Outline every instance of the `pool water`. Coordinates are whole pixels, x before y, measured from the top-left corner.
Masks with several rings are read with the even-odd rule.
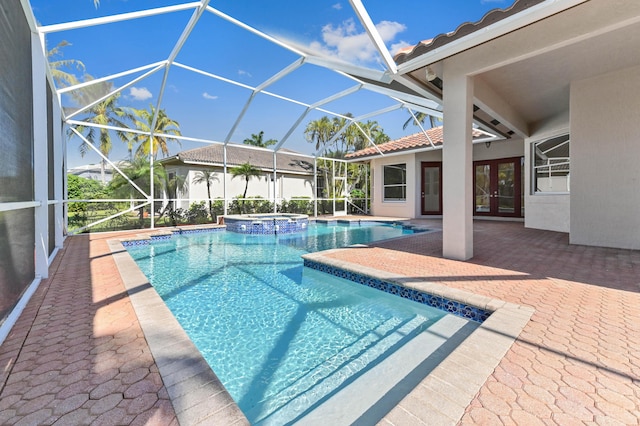
[[[374,367],[405,343],[424,332],[445,316],[444,312],[361,285],[302,267],[301,255],[308,252],[396,237],[410,232],[399,227],[381,226],[350,227],[341,225],[329,226],[311,225],[305,235],[261,236],[219,232],[180,236],[145,246],[129,247],[128,250],[252,424],[283,424],[293,421],[316,407]]]

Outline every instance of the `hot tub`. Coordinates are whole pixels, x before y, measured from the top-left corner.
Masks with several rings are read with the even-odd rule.
[[[230,215],[224,216],[224,222],[228,231],[246,234],[260,234],[265,235],[272,234],[285,234],[306,231],[309,220],[308,215],[283,213],[259,213],[261,214],[239,215]]]

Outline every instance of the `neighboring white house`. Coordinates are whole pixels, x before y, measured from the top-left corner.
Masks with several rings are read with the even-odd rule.
[[[523,168],[524,221],[526,227],[568,232],[570,243],[621,248],[640,249],[640,169],[637,165],[640,154],[640,2],[616,0],[564,0],[560,1],[518,1],[509,9],[492,11],[479,22],[462,25],[455,31],[421,43],[395,56],[398,78],[407,78],[442,103],[445,116],[442,153],[409,154],[404,157],[385,155],[375,164],[407,164],[407,176],[412,168],[412,184],[408,178],[406,208],[413,218],[419,216],[419,194],[418,169],[423,161],[442,161],[443,255],[463,260],[473,256],[473,216],[479,214],[474,179],[476,161],[524,155]],[[490,149],[472,143],[472,122],[505,138],[505,142],[492,142]],[[374,170],[374,199],[382,194],[380,173]],[[380,214],[388,211],[393,202],[378,199],[374,205]],[[492,155],[493,150],[504,149],[504,153]],[[488,199],[494,200],[496,193],[492,190]]]
[[[312,198],[314,194],[314,159],[287,149],[281,149],[275,154],[276,162],[274,181],[274,154],[272,150],[244,145],[226,144],[227,174],[224,174],[224,149],[222,144],[213,144],[203,147],[184,151],[160,161],[165,168],[168,177],[182,176],[186,187],[177,194],[181,200],[177,206],[186,209],[192,203],[208,199],[206,183],[193,183],[200,171],[209,170],[215,172],[215,179],[211,186],[211,199],[225,199],[225,192],[228,200],[243,194],[245,186],[244,178],[233,178],[230,169],[247,162],[262,171],[262,175],[249,181],[247,197],[260,197],[279,202],[283,199],[289,199],[299,197]]]
[[[78,176],[84,178],[98,181],[107,184],[113,179],[113,167],[107,163],[104,170],[104,182],[103,182],[101,164],[97,163],[98,164],[88,164],[74,167],[67,170],[67,173]]]

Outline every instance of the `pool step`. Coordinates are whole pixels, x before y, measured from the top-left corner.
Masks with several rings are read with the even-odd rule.
[[[297,382],[281,392],[268,398],[280,401],[290,401],[284,405],[276,402],[275,407],[282,405],[280,409],[273,412],[257,413],[255,418],[252,413],[247,413],[250,418],[259,419],[255,424],[260,425],[280,425],[295,421],[303,413],[312,409],[324,400],[329,398],[347,383],[357,381],[359,377],[367,374],[387,357],[391,356],[396,347],[405,344],[420,335],[429,319],[419,314],[407,321],[403,322],[397,319],[387,321],[303,376],[299,378]],[[267,404],[261,403],[263,409]]]
[[[328,398],[299,420],[299,425],[377,424],[408,392],[416,386],[451,352],[479,326],[479,324],[451,315],[447,315],[416,336],[364,374]]]

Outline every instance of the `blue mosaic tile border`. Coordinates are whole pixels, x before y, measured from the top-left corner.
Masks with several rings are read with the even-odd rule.
[[[214,228],[206,228],[184,229],[180,229],[172,231],[175,234],[192,234],[201,233],[216,232],[220,232],[225,231],[225,227],[218,227]]]
[[[165,234],[161,235],[151,235],[150,237],[152,241],[167,240],[171,239],[172,238],[172,234]]]
[[[322,272],[342,278],[411,300],[420,303],[442,310],[454,315],[473,321],[481,323],[489,317],[492,312],[487,310],[426,293],[413,289],[407,288],[399,284],[389,282],[357,273],[338,268],[307,259],[304,259],[304,266]]]
[[[135,240],[129,240],[121,241],[123,247],[138,246],[144,245],[148,245],[153,242],[167,240],[171,239],[173,235],[190,234],[204,233],[215,232],[220,232],[225,231],[225,227],[217,227],[215,228],[208,228],[186,229],[180,229],[172,230],[170,234],[155,235],[151,235],[150,238],[147,238]]]
[[[133,240],[121,241],[122,245],[125,247],[137,246],[148,245],[150,244],[150,239],[141,239],[139,240]]]
[[[271,220],[256,220],[252,221],[246,220],[237,220],[226,218],[225,223],[228,231],[244,234],[259,235],[287,234],[307,230],[309,219],[297,219],[293,220],[289,219]]]
[[[374,220],[361,220],[329,219],[316,219],[316,223],[317,223],[329,226],[335,226],[336,224],[345,225],[352,227],[359,226],[391,225],[397,227],[401,227],[405,230],[410,230],[416,233],[429,231],[430,230],[423,227],[403,223],[401,222],[378,221]]]

